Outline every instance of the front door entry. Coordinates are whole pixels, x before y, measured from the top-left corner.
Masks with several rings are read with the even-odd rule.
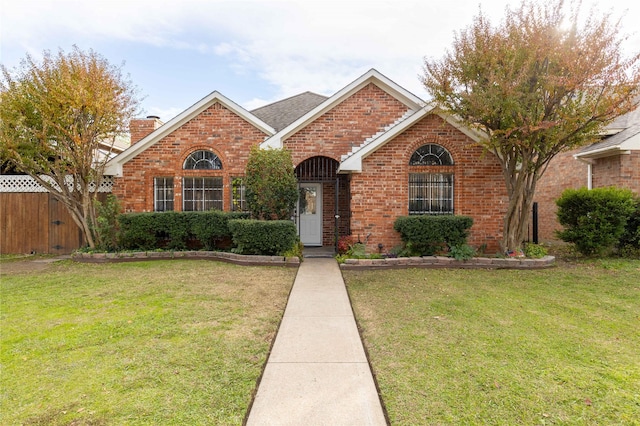
[[[299,199],[298,203],[300,240],[306,246],[322,246],[322,183],[301,183],[299,186]]]

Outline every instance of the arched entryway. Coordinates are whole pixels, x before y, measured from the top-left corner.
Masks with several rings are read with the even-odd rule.
[[[298,178],[300,194],[298,206],[296,210],[296,222],[302,243],[307,246],[335,246],[339,236],[349,234],[350,213],[349,200],[349,176],[337,173],[339,162],[331,158],[322,156],[316,156],[307,159],[300,163],[295,170],[296,177]]]

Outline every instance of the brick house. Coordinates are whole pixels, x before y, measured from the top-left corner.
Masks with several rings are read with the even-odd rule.
[[[541,241],[556,241],[555,231],[561,229],[556,217],[557,207],[555,203],[565,189],[571,188],[575,189],[583,187],[594,188],[613,186],[632,190],[636,195],[640,195],[640,108],[618,118],[606,127],[602,140],[591,145],[564,152],[554,158],[538,184],[535,198],[539,206],[539,237]]]
[[[330,97],[307,92],[248,112],[218,92],[213,92],[165,124],[153,117],[132,121],[132,146],[108,163],[107,172],[115,178],[113,190],[126,212],[204,210],[214,208],[229,211],[244,208],[243,174],[251,146],[288,149],[292,154],[302,200],[293,216],[303,243],[308,246],[333,246],[336,235],[352,235],[367,243],[369,251],[386,251],[401,243],[399,234],[392,229],[397,216],[413,214],[456,214],[472,216],[474,220],[469,241],[475,247],[485,246],[489,252],[498,252],[507,197],[499,163],[493,156],[484,153],[477,143],[479,135],[462,125],[451,116],[424,102],[377,71],[372,69]]]

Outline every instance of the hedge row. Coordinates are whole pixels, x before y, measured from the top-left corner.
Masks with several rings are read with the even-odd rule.
[[[193,244],[200,245],[206,250],[213,250],[219,247],[221,241],[233,241],[235,253],[245,254],[279,255],[293,248],[298,239],[295,224],[289,220],[277,221],[267,221],[249,220],[247,213],[215,211],[205,212],[171,212],[131,213],[119,215],[118,220],[120,227],[120,244],[122,248],[132,250],[151,250],[162,248],[182,250]]]
[[[159,248],[165,248],[179,250],[186,249],[189,243],[197,242],[206,250],[214,250],[220,241],[232,238],[228,225],[229,220],[245,219],[249,217],[247,213],[212,211],[204,212],[169,212],[135,213],[122,214],[117,217],[120,228],[120,244],[124,249],[151,250]]]
[[[254,254],[269,255],[276,255],[281,254],[293,248],[298,240],[296,225],[290,220],[260,221],[262,220],[230,220],[229,226],[236,249],[237,253],[250,255]]]
[[[442,215],[444,216],[416,215],[417,216],[406,216],[398,217],[394,224],[394,229],[399,232],[403,241],[409,250],[417,255],[432,255],[445,248],[458,247],[466,244],[469,231],[473,223],[473,218],[466,216]]]

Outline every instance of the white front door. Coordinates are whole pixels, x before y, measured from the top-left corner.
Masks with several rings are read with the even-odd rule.
[[[299,185],[299,199],[298,204],[300,241],[307,246],[322,246],[322,183],[303,183]]]

